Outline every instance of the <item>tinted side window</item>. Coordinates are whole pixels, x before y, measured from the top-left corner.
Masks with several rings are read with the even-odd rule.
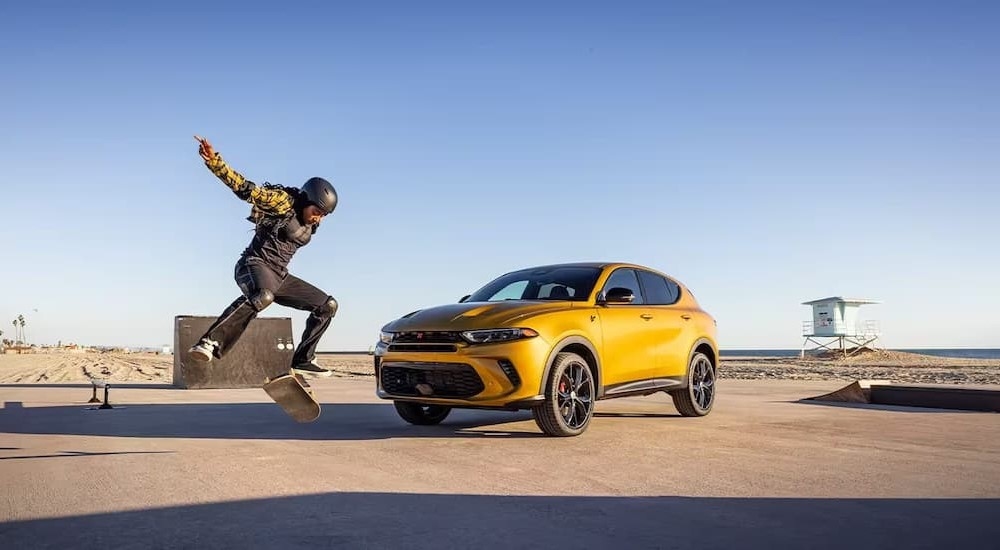
[[[680,289],[679,285],[675,282],[667,278],[665,281],[669,290],[671,294],[671,303],[676,303],[680,298]]]
[[[640,304],[644,303],[642,294],[638,279],[634,270],[622,268],[615,271],[608,279],[604,287],[605,292],[614,287],[621,287],[631,289],[635,297],[633,304]]]
[[[639,271],[639,275],[646,294],[646,303],[650,304],[667,305],[675,303],[677,299],[677,295],[675,290],[671,288],[671,282],[664,278],[651,272],[643,271]]]

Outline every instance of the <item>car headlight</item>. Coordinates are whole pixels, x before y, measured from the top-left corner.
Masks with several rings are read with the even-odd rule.
[[[502,342],[538,336],[537,332],[528,328],[507,328],[503,329],[472,330],[461,332],[461,336],[470,343],[476,344]]]
[[[391,332],[380,331],[379,337],[381,342],[387,344],[391,343],[396,335]]]

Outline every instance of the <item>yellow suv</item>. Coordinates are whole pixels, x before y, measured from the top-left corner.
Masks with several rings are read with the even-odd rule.
[[[456,303],[418,310],[388,323],[382,329],[374,354],[378,397],[393,401],[400,417],[413,424],[426,425],[441,423],[453,408],[530,409],[540,430],[552,436],[576,436],[587,429],[597,400],[667,392],[682,416],[704,416],[714,406],[717,360],[716,321],[700,307],[688,288],[674,279],[650,268],[628,263],[570,263],[527,268],[502,275]]]

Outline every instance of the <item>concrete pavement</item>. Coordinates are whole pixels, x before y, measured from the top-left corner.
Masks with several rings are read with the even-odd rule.
[[[707,418],[680,418],[666,395],[601,402],[589,430],[579,438],[544,438],[527,413],[456,411],[439,427],[414,427],[400,420],[389,403],[374,398],[371,380],[333,379],[313,383],[325,411],[315,424],[296,425],[260,390],[181,390],[155,386],[111,388],[112,410],[88,410],[89,386],[0,386],[0,546],[12,548],[284,547],[409,548],[572,546],[586,548],[763,548],[767,547],[860,548],[996,545],[1000,530],[1000,414],[862,405],[836,405],[797,401],[844,386],[842,382],[720,381],[717,407]]]

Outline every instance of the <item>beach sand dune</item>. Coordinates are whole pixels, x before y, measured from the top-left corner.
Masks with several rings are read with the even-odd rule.
[[[149,353],[45,351],[37,353],[15,354],[0,354],[0,384],[77,383],[86,383],[93,379],[120,382],[172,384],[173,355]],[[325,354],[318,357],[319,363],[334,370],[337,375],[343,377],[373,376],[372,357],[365,354]]]
[[[171,382],[173,358],[169,355],[86,352],[46,352],[42,353],[0,355],[0,383],[11,384],[48,383],[72,383],[87,382],[91,379],[125,382]]]
[[[904,383],[987,384],[1000,384],[1000,359],[975,359],[947,358],[892,351],[864,352],[848,358],[723,357],[719,371],[720,379],[850,380],[877,379]],[[43,353],[0,355],[0,384],[85,383],[92,379],[120,382],[155,383],[172,384],[173,356],[149,353],[96,352],[67,352],[52,351]],[[365,354],[319,354],[318,360],[320,364],[333,370],[338,377],[369,377],[374,375],[372,357]]]
[[[803,358],[793,357],[723,357],[719,378],[742,379],[831,380],[851,380],[870,379],[887,380],[900,383],[1000,385],[1000,359],[951,358],[888,350],[862,351],[846,358],[839,354]]]

